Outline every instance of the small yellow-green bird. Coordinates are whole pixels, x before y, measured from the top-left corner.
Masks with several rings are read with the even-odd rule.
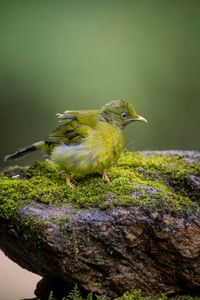
[[[148,122],[142,117],[137,114],[133,107],[128,101],[123,99],[110,102],[98,110],[67,111],[57,114],[57,117],[66,123],[61,125],[49,134],[47,138],[42,141],[37,142],[23,148],[18,149],[15,153],[6,156],[5,161],[13,159],[17,159],[28,153],[36,150],[43,149],[58,166],[66,171],[66,183],[71,189],[75,186],[71,183],[70,176],[71,173],[79,175],[83,175],[95,173],[101,174],[102,178],[105,182],[109,181],[105,171],[115,165],[123,149],[124,141],[124,128],[131,122],[137,121]]]

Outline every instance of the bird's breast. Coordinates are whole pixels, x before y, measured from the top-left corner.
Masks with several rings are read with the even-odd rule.
[[[88,149],[95,149],[95,158],[99,163],[100,166],[101,164],[103,169],[109,168],[116,163],[123,149],[124,143],[124,137],[123,132],[121,128],[118,128],[106,122],[101,121],[97,125],[94,131],[88,137],[86,140],[86,147],[88,147]]]

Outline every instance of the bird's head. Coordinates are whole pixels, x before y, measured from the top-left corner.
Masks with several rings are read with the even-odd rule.
[[[113,101],[109,103],[102,107],[101,111],[100,109],[101,116],[104,120],[114,125],[122,128],[129,124],[130,122],[137,121],[147,122],[147,120],[137,114],[132,105],[126,100],[122,99],[123,100],[119,100]]]

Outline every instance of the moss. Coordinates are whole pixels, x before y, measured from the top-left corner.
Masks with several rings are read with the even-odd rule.
[[[194,174],[192,175],[200,176],[200,164],[196,161],[188,160],[182,155],[159,154],[155,152],[151,153],[150,151],[147,155],[143,155],[139,152],[134,153],[127,152],[120,160],[120,166],[126,169],[134,169],[137,175],[143,180],[155,181],[165,185],[166,183],[166,179],[168,179],[176,192],[178,192],[183,195],[188,195],[189,190],[186,190],[185,178],[189,175]],[[196,195],[190,193],[190,198]]]
[[[61,218],[56,219],[53,217],[54,222],[60,227],[60,231],[63,233],[65,233],[67,231],[72,231],[71,228],[71,221],[69,217],[70,216],[65,216],[67,217]],[[52,218],[51,219],[52,221]]]
[[[53,163],[48,160],[44,162],[36,161],[22,172],[22,168],[15,167],[14,177],[12,171],[6,170],[0,175],[0,217],[9,219],[20,205],[34,200],[40,202],[50,205],[61,205],[68,202],[72,203],[74,207],[81,207],[86,208],[91,207],[105,209],[120,206],[132,206],[144,209],[153,210],[157,210],[164,213],[166,212],[176,214],[188,214],[193,213],[199,209],[198,204],[194,201],[193,196],[185,184],[185,178],[191,174],[198,176],[200,175],[199,166],[196,162],[187,161],[184,157],[153,153],[150,155],[143,155],[138,152],[134,153],[126,152],[121,157],[117,166],[108,171],[108,175],[111,180],[111,184],[105,184],[102,180],[99,175],[95,175],[87,176],[82,178],[72,177],[72,181],[76,184],[76,189],[72,190],[67,187],[65,183],[65,173],[56,167]],[[61,223],[66,222],[66,220],[61,220]]]
[[[23,216],[22,218],[18,217],[17,222],[15,222],[14,226],[12,223],[8,224],[8,233],[12,236],[14,235],[19,241],[23,242],[27,240],[29,240],[29,242],[32,246],[34,248],[41,248],[43,244],[46,244],[46,241],[40,232],[41,232],[43,227],[46,226],[40,219],[40,221],[34,220],[33,216]]]

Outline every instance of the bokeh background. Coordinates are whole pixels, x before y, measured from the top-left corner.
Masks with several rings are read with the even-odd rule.
[[[0,170],[5,167],[3,157],[21,147],[41,139],[58,125],[54,114],[69,109],[97,109],[113,99],[126,98],[134,105],[137,112],[149,120],[149,124],[137,123],[131,124],[126,130],[126,148],[132,151],[150,149],[200,149],[200,1],[192,0],[154,1],[145,0],[73,1],[64,0],[56,1],[22,1],[0,1]],[[1,276],[0,280],[1,292],[0,300],[10,300],[33,296],[33,283],[37,279],[28,273],[22,273],[9,263],[0,251]],[[40,157],[34,154],[22,159],[19,164],[27,164],[32,160]],[[19,283],[26,282],[26,293]],[[2,270],[8,270],[7,276]],[[12,275],[12,281],[8,275]]]
[[[137,112],[149,120],[148,124],[138,123],[131,124],[126,131],[126,148],[132,151],[146,149],[190,149],[199,150],[200,146],[199,130],[200,124],[200,1],[144,1],[116,1],[52,1],[2,1],[0,12],[0,124],[0,155],[1,159],[0,168],[4,167],[3,157],[18,148],[44,138],[57,124],[55,113],[70,109],[97,109],[113,99],[126,98],[134,105]],[[28,163],[32,158],[27,157],[20,164]]]

